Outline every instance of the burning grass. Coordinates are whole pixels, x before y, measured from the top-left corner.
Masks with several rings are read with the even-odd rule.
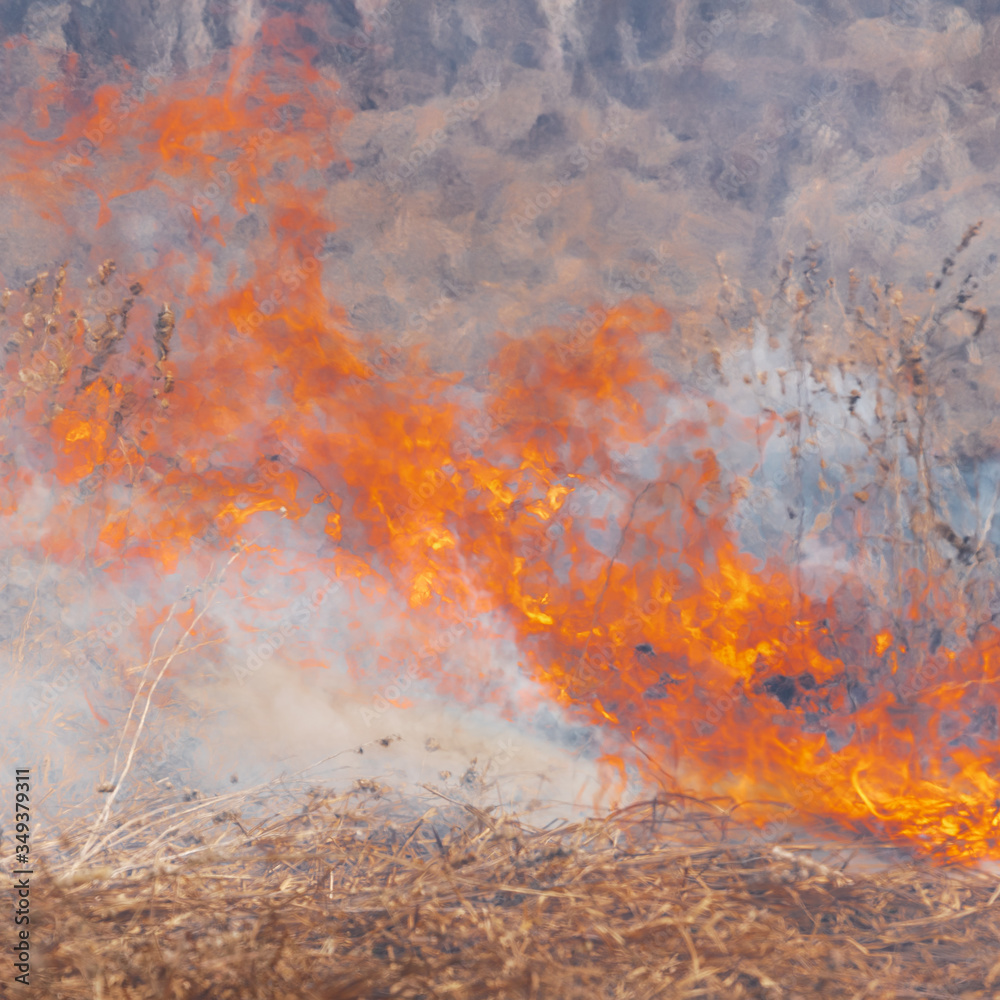
[[[967,462],[951,449],[954,420],[941,397],[947,317],[986,322],[970,305],[972,277],[944,288],[922,314],[904,312],[901,295],[872,279],[870,302],[852,274],[845,306],[831,277],[822,296],[813,279],[818,248],[809,245],[801,287],[792,285],[791,261],[772,305],[739,329],[756,340],[728,359],[731,405],[679,381],[662,361],[672,335],[671,315],[651,303],[619,304],[588,332],[544,329],[528,341],[501,337],[486,373],[441,373],[416,360],[389,379],[359,378],[364,345],[320,314],[275,318],[285,352],[276,360],[272,328],[242,334],[238,352],[192,309],[177,310],[107,258],[82,289],[44,271],[3,301],[7,362],[0,381],[8,427],[1,500],[10,527],[8,603],[18,671],[46,687],[43,726],[55,727],[73,680],[102,687],[93,718],[170,700],[159,679],[208,661],[241,683],[276,652],[303,669],[343,668],[390,704],[417,680],[454,704],[488,700],[518,718],[522,709],[480,671],[477,657],[443,656],[475,623],[479,647],[513,640],[536,693],[600,728],[623,777],[634,760],[652,787],[796,803],[799,814],[963,861],[997,857],[1000,747],[994,691],[1000,660],[992,525],[1000,494],[996,461]],[[63,621],[25,648],[39,610],[94,600],[103,622],[114,585],[144,597],[130,634]],[[203,591],[217,592],[248,636],[242,665],[221,652],[227,617],[210,611]],[[164,581],[177,571],[204,582],[167,603]],[[972,224],[942,268],[943,277],[976,236]],[[240,572],[215,580],[220,559],[240,559]],[[315,615],[333,585],[340,591],[336,611]],[[58,587],[78,571],[78,598]],[[395,627],[366,631],[373,615]]]
[[[726,811],[713,804],[671,799],[639,803],[604,818],[540,829],[519,818],[435,792],[425,800],[399,799],[374,782],[359,782],[348,793],[287,783],[204,801],[174,792],[135,798],[80,866],[77,845],[88,835],[82,826],[43,849],[35,903],[44,925],[33,938],[33,975],[38,995],[66,998],[370,998],[638,998],[999,997],[1000,886],[985,873],[905,863],[866,872],[802,842],[748,849]]]
[[[74,251],[0,297],[0,592],[0,641],[9,642],[11,690],[30,691],[33,728],[71,747],[109,742],[93,724],[122,730],[97,824],[72,826],[46,848],[33,973],[48,995],[122,997],[988,996],[1000,971],[993,958],[997,891],[983,874],[915,866],[845,874],[803,845],[736,836],[733,809],[675,795],[685,789],[727,792],[749,824],[784,802],[811,831],[829,826],[963,863],[1000,856],[1000,642],[994,521],[1000,497],[992,331],[972,296],[996,268],[966,265],[980,223],[971,224],[916,302],[884,281],[836,274],[818,240],[784,263],[770,301],[721,274],[716,333],[641,297],[590,307],[528,337],[500,329],[481,339],[463,371],[446,344],[414,340],[346,305],[370,292],[416,295],[388,255],[355,290],[335,288],[332,205],[362,210],[379,230],[381,188],[364,179],[326,198],[327,180],[354,172],[336,141],[350,115],[299,22],[284,13],[212,67],[149,89],[134,107],[111,80],[84,99],[73,61],[40,70],[30,127],[4,140],[5,184]],[[400,710],[411,682],[460,707],[489,702],[513,719],[536,694],[593,726],[623,781],[632,765],[667,798],[582,824],[543,829],[453,799],[393,801],[370,783],[342,795],[294,786],[214,799],[122,796],[153,708],[171,734],[185,729],[175,680],[244,680],[279,661],[351,677]],[[509,643],[517,652],[498,681],[454,643],[475,625],[478,649]],[[115,593],[129,594],[128,633],[110,616]],[[156,259],[129,245],[129,233],[155,232]],[[48,175],[38,169],[40,146],[56,158]],[[241,566],[222,581],[219,558]]]

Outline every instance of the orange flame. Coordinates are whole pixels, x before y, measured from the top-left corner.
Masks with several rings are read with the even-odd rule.
[[[81,190],[93,193],[96,226],[108,226],[132,193],[143,192],[170,226],[156,266],[101,280],[77,303],[32,299],[2,375],[3,474],[1,511],[25,529],[34,516],[22,500],[43,485],[55,498],[31,534],[48,557],[98,566],[123,578],[144,562],[171,573],[181,561],[236,542],[251,519],[287,518],[323,535],[323,558],[344,581],[375,585],[357,604],[399,593],[415,626],[432,636],[456,615],[504,618],[528,673],[550,697],[607,732],[609,761],[637,763],[649,781],[748,801],[789,802],[802,822],[828,820],[954,858],[1000,857],[997,738],[983,734],[974,747],[954,745],[954,722],[969,724],[982,704],[995,704],[1000,644],[988,629],[961,652],[914,650],[894,633],[838,624],[838,600],[851,595],[852,581],[826,602],[804,602],[787,568],[743,554],[730,522],[744,486],[727,478],[716,452],[735,438],[756,449],[781,422],[774,416],[760,428],[680,389],[656,364],[654,350],[669,341],[670,316],[647,303],[616,307],[585,342],[549,328],[528,340],[501,339],[487,389],[472,390],[461,373],[438,373],[416,355],[384,376],[371,371],[367,345],[349,336],[322,283],[323,240],[335,228],[322,209],[321,172],[336,162],[335,132],[349,118],[288,17],[270,21],[260,50],[242,50],[198,79],[160,84],[136,97],[109,83],[83,102],[73,75],[43,79],[30,98],[32,134],[7,129],[5,182],[78,243]],[[135,280],[178,303],[176,346],[165,360],[152,335],[159,307],[130,289]],[[252,210],[262,224],[250,260],[225,255],[235,221]],[[442,692],[472,701],[480,695],[476,670],[433,678]],[[50,157],[59,185],[33,168],[41,149]],[[411,652],[390,640],[380,662],[397,663]],[[110,323],[109,348],[92,350],[95,326]],[[291,575],[306,558],[269,550]],[[747,805],[761,819],[774,807]],[[126,322],[118,301],[133,298]]]

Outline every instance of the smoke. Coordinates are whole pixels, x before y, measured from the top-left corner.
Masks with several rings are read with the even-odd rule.
[[[206,0],[148,10],[118,1],[39,3],[5,14],[4,87],[15,97],[2,125],[10,194],[0,202],[0,275],[15,290],[66,259],[70,285],[85,290],[98,262],[114,257],[119,269],[77,306],[94,329],[125,296],[134,298],[127,337],[144,337],[145,376],[112,353],[105,373],[150,389],[126,426],[179,463],[148,463],[142,490],[127,474],[135,453],[109,446],[96,464],[80,448],[46,457],[29,413],[4,443],[10,469],[32,470],[5,514],[11,574],[1,597],[14,757],[51,757],[63,804],[87,800],[126,725],[133,698],[142,703],[170,650],[184,650],[156,690],[143,736],[142,777],[211,786],[253,781],[389,735],[402,739],[334,763],[330,781],[376,773],[407,784],[463,779],[470,760],[505,788],[588,805],[602,782],[595,748],[528,677],[511,627],[470,592],[431,635],[376,552],[363,573],[352,564],[352,511],[333,506],[354,484],[325,478],[350,440],[353,402],[277,427],[277,416],[345,372],[346,342],[324,342],[304,356],[275,332],[270,371],[250,351],[279,315],[291,331],[322,318],[365,356],[351,374],[371,409],[461,403],[456,427],[404,426],[414,440],[450,439],[461,458],[489,453],[511,430],[503,412],[481,418],[505,336],[516,342],[560,329],[565,359],[586,351],[595,332],[631,300],[664,306],[654,371],[674,388],[666,403],[653,390],[631,401],[671,427],[700,426],[728,485],[747,480],[735,515],[744,549],[800,567],[802,593],[825,598],[860,570],[872,570],[889,606],[900,597],[874,555],[824,532],[867,517],[883,475],[872,450],[899,395],[887,390],[876,336],[851,335],[850,271],[906,293],[896,320],[934,310],[928,279],[953,259],[951,281],[973,277],[978,308],[993,307],[996,234],[989,222],[959,258],[953,254],[969,224],[989,216],[995,172],[996,17],[918,2],[872,18],[862,4],[585,2],[257,4]],[[962,308],[942,316],[928,359],[950,368],[938,447],[967,462],[935,473],[952,537],[938,536],[943,560],[989,541],[997,471],[993,331]],[[577,516],[594,520],[585,540],[607,561],[618,547],[637,485],[654,479],[665,457],[690,457],[691,448],[657,439],[604,441],[613,468],[582,462]],[[154,526],[121,573],[108,535],[88,535],[73,559],[54,564],[36,555],[65,517],[78,529],[92,494]],[[165,299],[177,315],[176,340],[163,364],[227,384],[238,407],[178,385],[172,410],[150,336]],[[211,530],[154,513],[188,508],[176,478],[219,476],[231,500],[230,520]],[[382,504],[411,531],[451,473],[438,453]],[[186,405],[212,444],[189,460],[190,426],[167,423]],[[169,557],[169,530],[193,535],[196,554]],[[896,472],[910,486],[919,479],[919,460],[903,454]],[[242,554],[220,579],[237,526]],[[69,498],[89,460],[98,479]],[[541,537],[536,557],[562,545],[556,532]],[[811,298],[805,335],[795,294]],[[441,677],[470,680],[449,698]],[[595,414],[581,403],[572,420],[585,427]],[[433,399],[410,399],[411,386],[432,386]],[[330,436],[324,453],[303,432]],[[196,633],[183,631],[209,605]]]

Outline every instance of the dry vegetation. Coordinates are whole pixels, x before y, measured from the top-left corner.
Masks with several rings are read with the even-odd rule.
[[[67,998],[365,998],[629,998],[1000,997],[1000,905],[995,876],[902,864],[868,874],[791,842],[760,851],[737,845],[740,835],[714,806],[663,800],[636,805],[604,819],[543,830],[437,793],[422,802],[400,801],[375,784],[361,783],[348,793],[286,785],[204,801],[178,794],[133,802],[81,868],[74,860],[87,830],[67,828],[62,845],[45,848],[45,878],[36,877],[32,904],[42,923],[32,936],[34,995]]]
[[[786,468],[759,475],[744,536],[769,554],[783,548],[790,566],[799,567],[808,542],[839,548],[864,586],[864,602],[875,629],[887,627],[909,644],[941,644],[959,647],[997,619],[996,554],[992,533],[1000,496],[996,411],[990,403],[997,341],[978,299],[996,268],[995,256],[984,260],[971,253],[984,223],[970,224],[920,294],[850,271],[844,288],[833,275],[823,245],[811,242],[797,258],[790,254],[777,271],[772,295],[745,294],[739,284],[721,272],[718,320],[705,342],[728,345],[726,354],[713,350],[719,379],[731,383],[741,375],[762,416],[777,411],[783,419],[780,437],[788,437]],[[760,513],[768,498],[789,517],[770,527]]]
[[[1000,998],[1000,887],[985,873],[912,864],[861,870],[806,844],[754,847],[721,806],[671,799],[637,805],[603,819],[546,829],[433,791],[425,801],[399,800],[372,782],[345,792],[288,784],[206,800],[161,789],[114,803],[120,773],[97,820],[68,823],[59,840],[37,845],[33,889],[32,986],[37,996],[76,998],[404,998],[629,998]],[[900,610],[911,568],[945,577],[979,623],[990,620],[992,549],[987,540],[997,503],[946,492],[966,480],[945,450],[937,387],[959,345],[976,366],[985,317],[967,305],[968,281],[923,318],[904,315],[899,296],[873,282],[874,312],[866,315],[853,281],[847,305],[838,302],[832,283],[820,295],[807,254],[803,294],[790,295],[793,360],[817,378],[840,366],[829,395],[841,398],[846,416],[837,431],[862,439],[875,464],[871,480],[859,485],[846,470],[831,512],[880,506],[888,518],[883,550],[891,554],[873,583],[878,607]],[[41,306],[45,274],[28,290],[20,321],[8,327],[7,353],[21,356],[19,392],[26,399],[67,384],[72,337],[57,323],[64,272],[59,270],[48,311]],[[132,301],[127,297],[94,334],[79,321],[90,363],[73,395],[101,376],[118,348]],[[801,493],[816,464],[835,482],[821,455],[810,465],[802,459],[809,435],[824,418],[804,395],[797,429],[792,486]],[[156,322],[155,397],[170,390],[164,363],[174,316],[164,306]],[[822,313],[835,305],[843,354],[822,359]],[[959,312],[973,319],[966,345],[945,338],[944,319]],[[863,390],[879,396],[869,425],[852,422]],[[949,503],[977,512],[972,530],[954,531]],[[874,390],[850,381],[861,368],[874,374]],[[127,429],[135,405],[115,422]],[[797,546],[805,534],[800,514]]]

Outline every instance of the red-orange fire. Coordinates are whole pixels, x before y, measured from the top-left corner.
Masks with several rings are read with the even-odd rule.
[[[181,559],[205,562],[275,516],[311,525],[323,511],[326,544],[314,556],[270,547],[270,558],[288,574],[320,562],[346,581],[374,581],[355,601],[400,594],[415,627],[432,632],[456,614],[504,616],[526,670],[553,698],[605,729],[622,765],[633,759],[651,782],[744,800],[746,815],[763,817],[788,802],[802,823],[823,819],[954,858],[1000,857],[1000,749],[995,738],[953,747],[943,719],[967,719],[993,696],[1000,656],[996,633],[982,631],[961,653],[909,649],[903,635],[837,623],[850,581],[829,602],[803,602],[788,570],[743,554],[729,521],[741,497],[715,455],[720,442],[740,437],[752,452],[781,427],[777,418],[750,425],[711,400],[688,397],[651,357],[670,337],[670,315],[643,302],[615,307],[586,337],[548,328],[523,341],[500,337],[486,377],[440,373],[418,357],[353,339],[320,281],[332,223],[324,214],[325,172],[338,163],[336,132],[347,120],[331,77],[315,69],[291,19],[269,21],[261,45],[188,80],[151,82],[139,91],[125,66],[119,83],[88,89],[73,60],[46,67],[44,53],[8,44],[8,68],[43,67],[30,89],[5,81],[28,125],[5,130],[5,186],[24,200],[13,222],[27,232],[41,219],[71,240],[69,257],[92,245],[93,260],[73,259],[100,273],[84,300],[72,301],[61,271],[39,282],[6,314],[0,510],[19,533],[3,545],[123,580],[150,563],[170,574]],[[159,222],[155,261],[130,265],[128,228],[117,223],[139,206]],[[474,700],[481,689],[475,663],[463,673],[431,679],[449,696]],[[261,223],[250,252],[232,245],[234,224],[251,211]],[[927,581],[911,580],[911,616],[932,604]],[[409,651],[384,647],[379,665],[391,673]],[[54,500],[44,511],[26,505],[43,487]]]

